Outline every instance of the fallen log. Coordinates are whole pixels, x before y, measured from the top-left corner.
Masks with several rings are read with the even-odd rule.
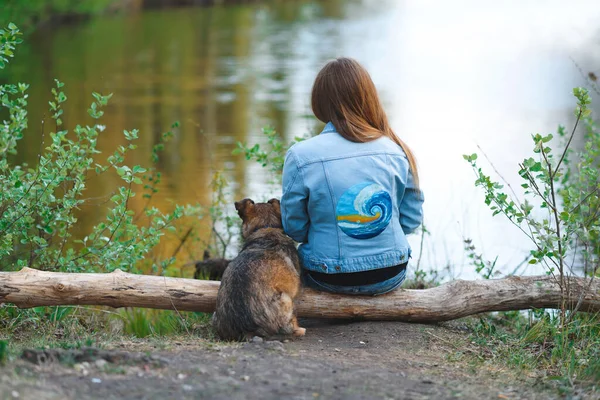
[[[336,295],[305,289],[297,301],[297,314],[301,317],[408,321],[413,322],[433,322],[450,320],[484,312],[530,309],[535,308],[559,308],[563,299],[559,285],[554,278],[547,276],[511,277],[503,279],[470,281],[458,280],[425,290],[413,290],[401,289],[378,297]],[[48,272],[27,268],[17,272],[0,272],[0,303],[12,303],[21,308],[63,305],[90,305],[120,307],[139,307],[185,311],[213,312],[220,282],[157,276],[129,274],[118,270],[111,273],[66,273]],[[589,279],[570,277],[568,283],[571,290],[564,297],[566,307],[572,309],[581,300],[580,311],[600,312],[600,285],[596,280],[590,283]]]

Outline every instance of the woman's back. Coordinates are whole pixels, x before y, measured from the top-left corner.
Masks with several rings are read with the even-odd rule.
[[[421,207],[420,194],[414,187],[406,155],[398,145],[386,137],[363,143],[356,143],[347,140],[338,134],[333,124],[329,123],[320,135],[292,147],[285,158],[282,205],[282,216],[286,233],[296,240],[303,243],[299,249],[304,268],[314,271],[329,273],[348,273],[387,267],[408,261],[410,249],[405,236],[417,227],[421,220]]]
[[[323,132],[318,136],[293,146],[288,152],[284,165],[281,207],[284,231],[294,239],[302,243],[299,249],[304,271],[303,276],[306,284],[319,289],[339,293],[368,294],[381,294],[398,287],[403,280],[411,250],[405,236],[421,224],[423,198],[419,189],[416,162],[410,149],[391,129],[374,85],[367,71],[356,60],[339,58],[326,64],[316,77],[311,96],[312,109],[318,119],[327,124]]]

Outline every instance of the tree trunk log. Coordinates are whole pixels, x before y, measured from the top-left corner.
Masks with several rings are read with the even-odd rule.
[[[431,289],[419,290],[400,289],[382,296],[349,296],[337,295],[305,289],[296,302],[297,315],[301,317],[430,322],[451,320],[483,312],[517,310],[536,308],[560,308],[563,299],[559,285],[554,278],[546,276],[512,277],[503,279],[468,281],[457,280]],[[145,275],[130,274],[118,270],[111,273],[65,273],[47,272],[25,268],[18,272],[0,272],[0,303],[12,303],[21,308],[63,305],[90,305],[120,307],[139,307],[185,311],[214,312],[219,282]],[[582,278],[569,278],[570,293],[565,296],[565,307],[571,309],[581,300],[580,311],[600,312],[600,283]]]

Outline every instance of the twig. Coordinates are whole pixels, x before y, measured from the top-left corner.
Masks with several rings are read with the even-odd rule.
[[[447,340],[436,335],[429,331],[426,331],[426,333],[438,340],[439,340],[445,343],[458,350],[465,350],[472,353],[477,354],[477,352],[473,350],[468,348],[464,348],[464,349],[453,343]]]
[[[424,237],[425,237],[426,230],[424,226],[423,225],[421,229],[422,231],[421,236],[419,253],[415,270],[415,274],[419,270],[423,252]]]
[[[544,149],[542,144],[541,149],[541,153],[547,165],[550,176],[549,184],[550,186],[550,192],[552,199],[552,210],[554,215],[556,230],[557,241],[559,257],[559,270],[561,282],[561,293],[564,297],[563,289],[564,281],[564,259],[562,249],[562,239],[560,227],[560,221],[558,213],[556,206],[556,200],[555,193],[554,182],[552,174],[552,167],[545,153]],[[562,311],[564,312],[564,306]]]
[[[179,317],[181,321],[181,322],[185,329],[187,334],[189,335],[190,333],[185,322],[185,320],[178,310],[173,301],[167,289],[168,289],[166,281],[166,277],[163,276],[164,279],[165,291],[173,308],[173,309]]]
[[[589,77],[589,74],[585,74],[584,72],[577,62],[571,57],[570,58],[571,60],[576,67],[579,71],[584,79],[585,79],[592,89],[596,94],[600,95],[600,92],[596,83],[592,81]]]
[[[549,207],[553,208],[554,206],[541,192],[537,183],[533,177],[525,167],[523,164],[519,164],[519,167],[524,170],[527,177],[527,179],[531,185],[531,187],[535,190],[537,194]]]
[[[600,186],[597,186],[594,190],[589,193],[574,207],[569,211],[570,214],[574,212],[590,197],[600,190]]]
[[[584,299],[585,295],[590,289],[595,277],[595,273],[591,275],[590,282],[589,281],[588,287],[583,290],[582,291],[578,299],[578,301],[576,305],[570,314],[568,319],[566,323],[568,323],[567,324],[571,322],[573,317],[580,307],[583,302],[583,297]]]
[[[485,152],[478,144],[477,147],[484,156],[494,171],[502,180],[508,187],[511,191],[515,199],[519,198],[518,197],[511,185],[497,169]]]
[[[212,230],[215,235],[219,240],[220,241],[223,248],[222,251],[222,258],[224,258],[227,248],[227,244],[226,242],[219,233],[216,228],[213,222]]]
[[[130,198],[132,181],[129,182],[126,200],[125,201],[125,207],[115,228],[112,232],[107,242],[101,247],[100,247],[99,251],[101,251],[107,247],[111,243],[113,238],[120,226],[127,212],[128,208],[128,203]],[[91,252],[88,252],[69,260],[69,263],[85,257],[91,254]]]
[[[524,265],[528,265],[526,263],[529,261],[530,257],[530,255],[527,255],[522,262],[517,265],[513,271],[511,275],[516,275],[517,271]]]
[[[554,177],[558,171],[561,164],[564,159],[569,148],[579,122],[583,113],[583,110],[580,106],[580,110],[579,112],[571,134],[559,161],[555,168],[554,172],[550,171],[550,180],[552,181]],[[541,147],[543,154],[543,144]]]
[[[187,232],[184,236],[183,239],[181,239],[179,244],[172,256],[173,259],[178,253],[183,246],[186,241],[193,230],[193,228],[189,228]]]

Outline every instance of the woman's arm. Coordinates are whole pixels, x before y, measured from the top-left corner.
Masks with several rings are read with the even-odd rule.
[[[412,173],[408,171],[407,181],[402,199],[399,206],[400,220],[400,224],[404,233],[408,235],[418,228],[421,224],[423,219],[423,212],[422,208],[424,200],[423,193],[415,186]]]
[[[286,234],[298,242],[307,242],[308,230],[310,222],[307,209],[308,197],[308,192],[303,179],[302,172],[298,167],[295,155],[290,149],[285,158],[283,173],[283,194],[281,200],[281,210],[283,227]]]

